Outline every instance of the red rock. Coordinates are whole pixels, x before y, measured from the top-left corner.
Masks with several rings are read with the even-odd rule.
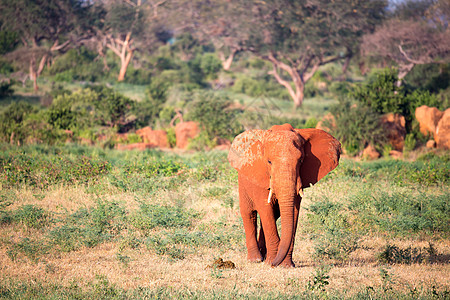
[[[441,148],[450,149],[450,108],[446,110],[445,111],[437,126],[436,131],[435,137],[436,143],[438,148]]]
[[[330,113],[328,113],[317,123],[316,128],[316,129],[320,129],[325,131],[327,132],[331,132],[331,129],[335,128],[336,126],[335,120],[334,116]],[[333,128],[331,128],[327,127],[327,126],[323,124],[325,123],[331,127]]]
[[[362,158],[370,160],[378,159],[381,155],[380,154],[372,145],[368,145],[363,151],[362,156]]]
[[[436,146],[436,141],[432,140],[428,140],[426,143],[426,148],[436,148],[437,144]]]
[[[390,156],[394,158],[398,158],[397,159],[401,158],[403,154],[402,153],[401,151],[393,150],[392,149],[389,153],[389,157]]]
[[[420,132],[425,135],[431,134],[435,136],[437,126],[444,113],[434,107],[429,107],[425,105],[416,108],[415,113],[416,120],[419,122],[420,128]]]
[[[398,151],[403,151],[404,144],[406,133],[405,123],[405,119],[402,115],[390,113],[381,117],[381,121],[382,125],[385,130],[388,139],[393,148]]]
[[[156,147],[161,148],[169,148],[169,144],[167,134],[167,132],[163,130],[153,130],[149,127],[148,126],[141,129],[137,130],[136,129],[136,134],[139,135],[144,143],[148,143],[152,144]]]
[[[186,149],[188,145],[190,139],[197,137],[200,132],[200,130],[197,123],[192,121],[188,121],[190,122],[181,122],[177,124],[176,125],[175,129],[176,139],[176,144],[177,148],[184,149]]]

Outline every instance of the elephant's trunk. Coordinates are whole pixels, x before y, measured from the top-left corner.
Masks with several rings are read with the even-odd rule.
[[[281,238],[277,254],[275,258],[272,263],[272,266],[277,266],[284,260],[288,253],[290,249],[292,243],[294,232],[294,195],[286,197],[278,198],[279,202],[281,219]]]

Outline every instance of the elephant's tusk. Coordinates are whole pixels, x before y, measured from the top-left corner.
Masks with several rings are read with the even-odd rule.
[[[304,193],[302,188],[300,188],[298,192],[299,195],[303,198],[304,198]]]
[[[268,202],[269,204],[271,202],[272,194],[272,189],[269,189]]]

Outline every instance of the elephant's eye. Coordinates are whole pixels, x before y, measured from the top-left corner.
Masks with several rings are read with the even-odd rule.
[[[272,162],[269,160],[268,161],[268,162],[271,166]]]

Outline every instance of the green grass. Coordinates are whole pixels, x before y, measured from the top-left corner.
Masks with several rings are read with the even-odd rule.
[[[111,258],[124,272],[140,262],[138,257],[144,253],[155,256],[169,267],[182,263],[204,261],[204,256],[237,253],[245,259],[245,236],[237,205],[237,175],[227,161],[227,153],[218,151],[178,154],[153,150],[143,151],[118,151],[76,146],[49,146],[39,145],[18,147],[2,144],[0,176],[0,231],[5,230],[0,245],[12,263],[45,266],[47,274],[53,274],[55,267],[50,262],[57,257],[112,247],[113,251],[103,255]],[[325,263],[341,268],[350,263],[358,251],[369,251],[365,240],[381,238],[384,244],[369,250],[372,261],[387,266],[420,264],[432,267],[447,263],[447,253],[434,244],[447,241],[450,230],[450,208],[448,202],[448,155],[437,152],[420,157],[415,161],[380,160],[375,162],[359,162],[343,159],[340,166],[316,186],[308,190],[302,209],[303,214],[297,236],[300,245],[309,240],[311,251],[302,253],[307,260]],[[258,288],[260,292],[241,291],[222,286],[216,289],[194,289],[190,287],[172,287],[168,285],[149,288],[125,289],[110,283],[105,277],[83,283],[74,281],[73,285],[53,284],[44,281],[33,284],[12,280],[0,282],[0,298],[59,298],[114,299],[155,297],[164,298],[313,299],[374,299],[426,299],[433,296],[444,298],[448,296],[448,286],[409,286],[401,282],[391,283],[390,272],[380,272],[380,285],[364,286],[356,290],[330,290],[336,275],[327,267],[314,269],[307,282],[292,277],[286,281],[286,292]],[[222,280],[231,276],[227,271],[211,272],[211,280]],[[52,205],[52,197],[63,198],[63,204]],[[82,203],[72,208],[69,203],[74,199]],[[428,246],[414,246],[419,242],[428,241]],[[411,244],[397,243],[404,240]]]

